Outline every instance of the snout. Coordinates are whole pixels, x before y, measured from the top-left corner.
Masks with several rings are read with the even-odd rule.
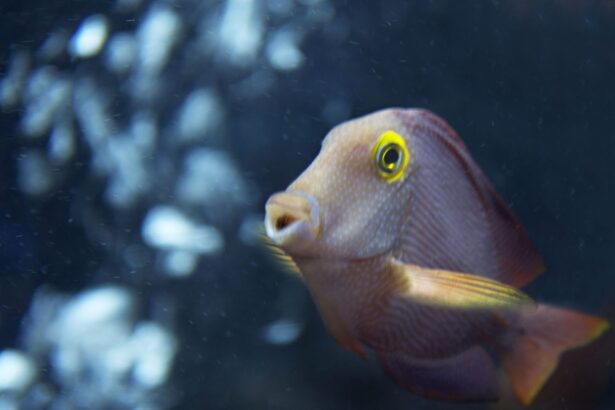
[[[281,192],[270,197],[266,204],[266,211],[265,226],[267,235],[274,243],[282,248],[291,252],[303,250],[318,237],[321,228],[320,213],[320,208],[317,200],[311,195],[300,192]]]

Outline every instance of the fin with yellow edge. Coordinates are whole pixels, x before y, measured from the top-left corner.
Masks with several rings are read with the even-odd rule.
[[[486,277],[464,273],[444,270],[422,268],[416,265],[402,263],[394,259],[391,262],[391,268],[397,287],[402,295],[411,299],[416,303],[455,309],[513,309],[536,306],[532,299],[518,289]]]
[[[261,238],[261,242],[264,246],[266,251],[273,259],[276,265],[283,271],[290,274],[302,277],[301,271],[300,270],[292,258],[288,255],[279,247],[267,236],[265,232],[264,227],[261,227],[260,238]]]
[[[559,360],[560,355],[567,350],[577,348],[592,342],[608,329],[610,325],[607,321],[601,318],[565,309],[540,304],[535,311],[522,313],[519,317],[520,331],[515,331],[516,337],[508,346],[504,346],[501,352],[504,367],[508,375],[515,394],[521,403],[525,405],[530,405],[555,369]]]

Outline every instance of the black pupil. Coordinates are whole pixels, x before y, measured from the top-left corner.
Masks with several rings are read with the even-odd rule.
[[[384,158],[383,156],[384,163],[388,165],[396,163],[399,159],[399,153],[397,149],[395,148],[389,148],[384,154]]]

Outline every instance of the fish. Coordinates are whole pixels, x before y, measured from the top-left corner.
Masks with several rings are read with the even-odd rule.
[[[285,190],[271,195],[265,205],[265,238],[282,264],[302,277],[330,335],[344,348],[367,360],[370,351],[387,374],[406,390],[431,399],[460,402],[496,401],[500,395],[495,357],[499,357],[516,398],[524,405],[530,405],[556,367],[561,353],[591,343],[609,328],[609,322],[599,317],[534,301],[521,289],[544,271],[544,261],[517,217],[498,193],[471,155],[461,138],[442,118],[424,109],[387,108],[337,125],[327,134],[315,159]]]

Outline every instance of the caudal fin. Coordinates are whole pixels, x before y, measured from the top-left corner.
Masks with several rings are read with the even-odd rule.
[[[503,354],[503,365],[507,372],[515,394],[524,405],[529,405],[545,383],[556,367],[560,356],[564,351],[582,346],[594,340],[609,328],[609,323],[603,319],[569,310],[557,308],[545,305],[539,305],[536,311],[525,313],[521,315],[521,333],[508,350]]]

